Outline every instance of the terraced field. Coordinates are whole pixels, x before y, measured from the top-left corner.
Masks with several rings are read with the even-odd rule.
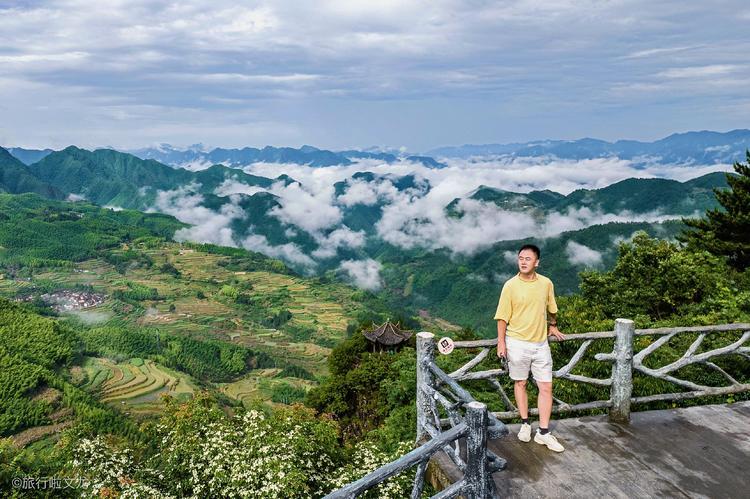
[[[151,412],[159,406],[161,394],[168,394],[177,398],[190,397],[196,388],[185,376],[157,364],[150,360],[133,359],[125,363],[117,363],[105,358],[88,358],[83,367],[87,374],[88,381],[82,387],[97,394],[104,403],[127,405],[129,409],[139,412]]]
[[[352,299],[353,289],[340,283],[324,283],[291,275],[261,271],[235,271],[219,264],[232,258],[183,247],[178,243],[165,243],[157,248],[133,247],[113,251],[114,257],[124,256],[127,249],[133,250],[138,258],[117,268],[101,258],[76,263],[74,268],[55,268],[34,275],[31,281],[0,279],[0,294],[14,295],[38,280],[68,288],[78,285],[91,286],[92,290],[107,297],[102,305],[73,312],[83,323],[99,325],[111,320],[117,325],[125,323],[131,326],[156,328],[163,333],[230,342],[265,352],[282,364],[290,363],[304,368],[315,375],[325,375],[330,347],[345,337],[348,323],[354,322],[363,305]],[[117,367],[99,362],[96,367],[89,367],[89,382],[94,390],[100,387],[110,402],[130,400],[132,395],[120,396],[137,387],[143,390],[159,390],[160,377],[155,373],[135,372],[126,365]],[[113,293],[141,287],[157,289],[159,299],[126,300],[114,299]],[[254,298],[260,298],[260,304],[244,305],[221,291],[224,286],[231,286]],[[279,311],[289,311],[292,317],[275,328],[268,326]],[[161,270],[167,264],[178,271],[177,275]],[[147,385],[142,376],[150,376],[153,383]]]
[[[230,397],[242,401],[246,407],[260,401],[268,402],[272,397],[273,390],[280,385],[285,384],[307,391],[316,384],[311,381],[288,377],[280,378],[276,377],[281,370],[279,369],[260,369],[254,371],[249,375],[235,382],[220,385],[220,391]]]
[[[219,266],[217,262],[225,258],[224,256],[212,254],[190,249],[181,249],[175,245],[170,248],[168,254],[161,250],[155,250],[149,253],[154,259],[162,259],[174,265],[182,274],[185,278],[195,281],[204,281],[212,279],[221,280],[227,280],[233,276],[233,273]]]
[[[306,283],[301,279],[290,276],[265,272],[248,272],[239,276],[251,282],[256,292],[261,293],[266,293],[285,288],[291,296],[291,302],[288,307],[289,311],[293,314],[292,322],[313,327],[317,329],[324,329],[343,338],[347,325],[347,317],[346,310],[340,302],[324,298],[317,293]]]

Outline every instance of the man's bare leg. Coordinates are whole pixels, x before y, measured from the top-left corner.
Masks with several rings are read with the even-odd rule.
[[[551,416],[552,404],[552,382],[537,382],[539,392],[538,397],[539,423],[539,428],[549,428],[549,424]],[[524,400],[524,405],[526,406],[526,400]],[[517,394],[516,399],[518,400]],[[520,412],[520,405],[519,410]]]
[[[538,382],[537,384],[539,391],[538,401],[539,415],[539,429],[534,437],[534,441],[539,444],[546,445],[547,448],[556,452],[563,452],[565,449],[549,431],[549,425],[551,416],[552,402],[552,382]]]
[[[528,419],[528,401],[526,389],[527,380],[516,380],[514,383],[514,394],[516,402],[519,412],[521,419]]]

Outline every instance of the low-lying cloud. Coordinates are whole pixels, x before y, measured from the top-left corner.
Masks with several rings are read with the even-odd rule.
[[[378,291],[382,286],[382,282],[380,276],[381,264],[375,260],[370,259],[364,260],[348,260],[341,262],[340,269],[346,273],[353,284],[360,288],[372,291]]]
[[[237,246],[230,224],[235,219],[242,218],[247,215],[237,203],[239,200],[235,197],[230,196],[231,202],[222,206],[218,212],[200,205],[204,200],[204,196],[196,192],[200,186],[196,184],[190,184],[173,190],[157,192],[154,208],[147,211],[157,211],[175,216],[180,221],[191,224],[191,227],[179,229],[175,232],[174,239],[178,241],[192,241],[215,244],[225,246]]]
[[[267,190],[259,186],[249,185],[244,183],[235,178],[228,178],[214,190],[214,194],[218,196],[228,196],[234,194],[243,194],[252,195],[260,192],[264,192]]]
[[[366,236],[365,231],[354,231],[345,226],[341,227],[326,235],[316,235],[315,239],[318,244],[318,248],[312,252],[312,256],[318,259],[323,259],[335,257],[339,248],[347,248],[356,249],[361,247],[365,244]]]
[[[577,243],[574,241],[569,241],[566,246],[565,252],[568,259],[572,265],[579,265],[587,267],[595,267],[601,265],[602,261],[602,253],[582,244]]]
[[[275,246],[270,244],[265,236],[254,234],[247,237],[243,240],[241,245],[246,249],[264,254],[274,258],[278,258],[296,266],[301,267],[306,270],[313,270],[317,263],[309,256],[304,253],[296,244],[290,243]]]
[[[304,165],[259,163],[242,168],[248,173],[273,178],[285,173],[297,181],[291,183],[277,182],[267,189],[244,184],[237,178],[224,181],[214,192],[231,200],[217,212],[201,206],[203,199],[195,185],[158,193],[154,209],[172,215],[194,226],[177,232],[175,238],[242,247],[284,260],[293,266],[308,271],[318,268],[321,261],[337,258],[340,249],[365,249],[371,236],[402,248],[447,249],[455,255],[472,255],[504,240],[553,237],[564,232],[612,222],[658,222],[681,217],[675,214],[659,212],[637,213],[629,211],[607,212],[595,207],[571,207],[562,212],[512,211],[490,202],[469,199],[470,194],[481,186],[521,193],[547,189],[565,194],[577,189],[601,188],[627,178],[670,178],[683,181],[711,172],[731,170],[729,164],[692,167],[656,164],[644,167],[625,160],[608,158],[580,161],[532,158],[494,160],[448,160],[445,169],[430,169],[419,163],[403,161],[389,164],[372,160],[363,160],[353,165],[316,168]],[[305,232],[318,246],[310,251],[292,243],[271,245],[265,236],[251,233],[232,234],[231,224],[235,219],[256,216],[242,211],[238,197],[262,191],[273,194],[279,204],[267,213],[281,221],[286,237],[291,239]],[[339,267],[351,280],[368,289],[377,289],[380,265],[373,260],[348,260]],[[378,204],[383,211],[371,229],[355,231],[343,224],[345,214],[355,206],[371,207]],[[601,265],[601,253],[576,243],[569,243],[566,249],[571,264],[589,266]],[[395,184],[397,177],[413,175],[418,188],[399,190]],[[375,173],[373,182],[351,178],[356,172]],[[334,183],[346,181],[343,191],[337,197]],[[507,256],[509,263],[515,263],[515,254]],[[457,199],[450,213],[445,207]]]
[[[276,182],[268,191],[277,196],[281,207],[276,207],[271,210],[270,214],[276,217],[283,222],[300,228],[309,233],[314,234],[340,223],[342,216],[341,210],[333,204],[333,186],[318,186],[313,184],[316,189],[310,189],[297,182],[286,185],[282,182]]]

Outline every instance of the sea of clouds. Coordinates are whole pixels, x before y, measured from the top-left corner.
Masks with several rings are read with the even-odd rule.
[[[285,173],[298,182],[287,184],[280,181],[265,189],[228,179],[214,193],[230,199],[218,212],[201,206],[202,198],[193,185],[158,193],[154,209],[172,215],[193,226],[177,232],[176,238],[245,248],[279,258],[304,271],[314,273],[319,261],[336,257],[339,248],[362,248],[366,241],[366,232],[353,230],[342,223],[345,210],[359,204],[369,206],[379,203],[383,205],[382,215],[373,228],[372,234],[396,246],[406,248],[447,249],[457,255],[472,255],[500,241],[532,237],[544,238],[602,223],[636,221],[657,222],[681,217],[675,214],[654,212],[636,214],[628,211],[608,213],[580,207],[539,217],[531,213],[504,210],[496,205],[467,198],[481,185],[518,193],[547,189],[565,194],[581,188],[597,189],[628,178],[667,178],[684,181],[712,172],[732,170],[730,165],[686,166],[656,164],[645,167],[621,159],[607,158],[577,161],[542,158],[505,159],[446,160],[447,167],[439,169],[428,168],[419,163],[404,161],[389,164],[371,160],[360,161],[353,165],[316,168],[305,165],[257,163],[242,168],[248,173],[273,178]],[[257,234],[234,234],[229,226],[234,219],[247,217],[251,220],[258,214],[246,213],[239,205],[239,194],[251,195],[263,191],[276,195],[280,205],[269,213],[286,225],[287,237],[303,230],[311,236],[319,246],[309,254],[293,243],[272,246],[264,235]],[[380,264],[371,259],[341,261],[339,269],[361,288],[376,290],[380,285]],[[601,263],[601,254],[580,244],[570,243],[566,252],[571,264],[595,266]],[[399,191],[392,182],[403,175],[415,175],[416,188]],[[450,217],[444,208],[458,197],[462,218]],[[370,182],[351,178],[356,172],[375,172],[377,180]],[[336,196],[334,184],[341,181],[348,182],[343,194]]]

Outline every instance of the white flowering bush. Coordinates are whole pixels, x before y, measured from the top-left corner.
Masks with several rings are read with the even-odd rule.
[[[337,423],[329,418],[316,416],[312,410],[299,406],[275,410],[271,415],[259,410],[251,410],[239,415],[228,417],[201,396],[189,403],[169,405],[166,415],[148,432],[155,438],[149,452],[117,446],[101,437],[80,440],[74,450],[74,469],[83,480],[85,494],[92,497],[111,496],[126,498],[192,497],[203,498],[299,498],[320,497],[361,477],[411,450],[411,445],[403,444],[391,454],[381,453],[373,443],[361,443],[347,460],[338,440],[339,430]],[[367,497],[398,498],[410,495],[414,471],[403,473],[372,490]]]
[[[106,443],[104,437],[98,436],[92,439],[81,439],[74,451],[72,464],[75,470],[84,477],[81,483],[82,492],[93,497],[105,496],[111,491],[118,490],[124,485],[132,481],[135,468],[130,449],[117,449]]]
[[[380,450],[373,442],[366,441],[359,444],[349,462],[339,470],[332,480],[333,489],[338,489],[362,477],[384,465],[401,457],[412,450],[411,443],[403,442],[391,453],[386,453]],[[373,488],[361,496],[367,498],[398,499],[410,496],[415,474],[414,467],[410,470],[406,470]]]
[[[163,423],[158,429],[162,435],[161,460],[164,474],[173,478],[168,481],[173,493],[192,494],[202,497],[313,497],[323,495],[328,479],[341,459],[337,438],[338,428],[334,421],[316,417],[312,411],[299,407],[291,409],[279,409],[271,417],[258,410],[250,410],[242,416],[211,421],[205,427],[198,429],[185,428],[182,424]]]

